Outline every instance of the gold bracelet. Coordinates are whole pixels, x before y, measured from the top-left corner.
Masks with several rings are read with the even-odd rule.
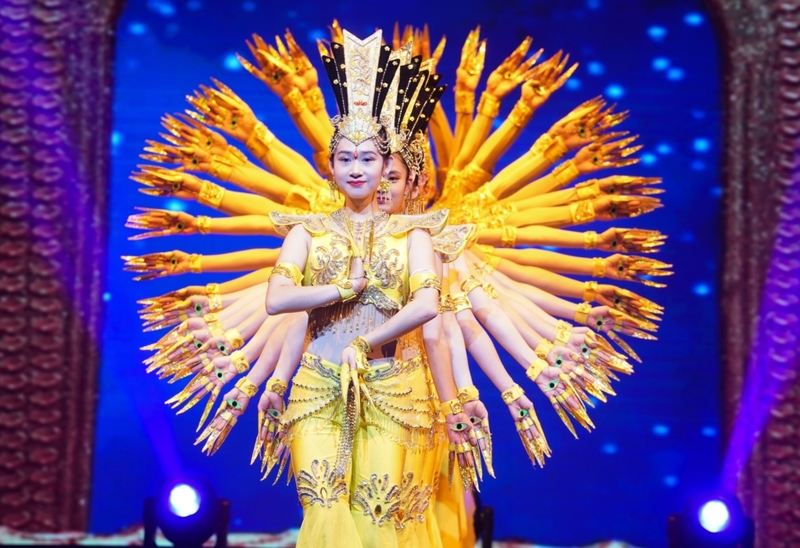
[[[344,279],[346,280],[341,280],[335,284],[340,296],[341,302],[344,303],[349,302],[357,298],[357,295],[354,290],[352,282],[348,279]]]
[[[472,306],[465,293],[459,293],[451,295],[451,299],[453,304],[453,312],[458,313],[462,311],[471,309]]]
[[[490,298],[494,299],[498,299],[498,294],[496,290],[491,284],[487,282],[482,282],[482,286],[484,290]]]
[[[538,138],[530,148],[529,153],[533,156],[544,156],[547,149],[551,146],[554,141],[553,137],[546,133]]]
[[[212,312],[219,310],[223,308],[222,303],[221,295],[217,294],[209,294],[208,296],[209,306],[209,310]]]
[[[218,317],[215,313],[208,313],[203,316],[203,319],[210,328],[219,327],[220,325],[220,321]]]
[[[586,325],[588,319],[588,315],[591,311],[591,306],[589,302],[584,302],[577,305],[577,307],[574,320],[577,324]]]
[[[458,398],[447,401],[441,402],[441,410],[443,414],[448,415],[455,415],[463,412],[463,408],[461,403]]]
[[[475,107],[475,95],[474,91],[461,91],[455,90],[455,112],[458,114],[467,114],[471,116],[473,114]]]
[[[492,178],[492,174],[482,168],[477,164],[473,163],[469,163],[465,168],[458,173],[460,183],[464,189],[466,194],[476,191]],[[485,200],[489,203],[496,203],[496,198],[487,190],[483,191]]]
[[[500,100],[487,92],[483,92],[480,99],[477,111],[480,114],[492,119],[496,118],[498,116],[500,107]]]
[[[263,162],[265,157],[270,150],[270,146],[275,139],[274,135],[261,121],[257,121],[253,130],[245,143],[245,147],[257,158]]]
[[[231,362],[235,367],[238,373],[241,374],[246,372],[250,369],[250,365],[244,353],[238,350],[237,350],[230,354],[230,358]]]
[[[243,377],[236,382],[235,387],[245,394],[248,398],[252,398],[258,391],[258,386],[249,379],[247,377]]]
[[[568,151],[568,150],[563,140],[559,135],[553,139],[551,144],[547,147],[544,153],[545,156],[551,165],[560,161]]]
[[[598,242],[598,236],[597,232],[593,231],[587,231],[583,233],[584,237],[584,249],[596,249]]]
[[[561,189],[570,183],[580,175],[580,172],[572,159],[560,164],[555,168],[553,169],[552,174],[558,184],[557,188]]]
[[[205,205],[218,209],[225,193],[225,189],[217,184],[206,181],[202,181],[200,190],[198,196],[198,202]]]
[[[209,234],[211,229],[211,218],[208,216],[200,215],[196,217],[197,230],[201,234]]]
[[[460,389],[458,393],[458,400],[463,404],[480,399],[479,398],[479,390],[473,385],[471,385]]]
[[[206,285],[205,290],[206,296],[210,297],[212,295],[220,295],[220,284],[218,283],[210,283]]]
[[[520,100],[515,105],[508,117],[508,121],[519,128],[524,128],[529,122],[533,114],[533,110]]]
[[[546,339],[542,338],[535,349],[535,355],[540,359],[545,360],[554,347],[553,343]]]
[[[501,396],[505,404],[509,405],[520,398],[525,394],[524,390],[517,384],[514,384],[508,389],[502,392]]]
[[[526,375],[531,381],[535,382],[544,369],[548,367],[548,363],[544,360],[538,357],[526,370]]]
[[[274,377],[269,379],[266,385],[266,390],[270,391],[282,397],[284,396],[288,388],[288,384],[281,379]]]
[[[225,336],[225,333],[220,323],[216,325],[208,327],[212,337],[213,338],[220,338]]]
[[[604,277],[606,269],[606,261],[604,258],[596,257],[593,258],[593,262],[592,277],[596,278],[600,278]]]
[[[298,88],[293,88],[291,91],[281,98],[281,100],[287,111],[291,115],[295,115],[309,108],[302,94]]]
[[[562,346],[562,347],[567,345],[571,336],[573,326],[569,323],[562,320],[558,320],[556,327],[556,334],[555,338],[553,342],[555,346]]]
[[[467,295],[476,288],[482,286],[481,282],[473,276],[470,276],[460,284],[461,291],[466,295]]]
[[[290,262],[280,262],[274,266],[270,274],[269,279],[271,280],[273,276],[281,276],[289,279],[293,281],[295,286],[298,286],[302,284],[303,274],[295,264]]]
[[[356,349],[357,351],[367,355],[371,353],[372,347],[368,341],[362,336],[357,336],[349,345]]]
[[[503,247],[512,248],[516,246],[517,228],[512,225],[504,225],[503,228],[501,240],[501,244]]]
[[[191,254],[189,257],[189,264],[190,272],[197,274],[202,273],[202,256],[198,254]]]
[[[231,328],[225,332],[225,338],[230,342],[232,349],[236,350],[244,345],[244,339],[236,328]]]
[[[231,174],[233,169],[233,165],[227,161],[223,156],[213,155],[211,159],[211,164],[210,175],[215,178],[222,181],[229,181],[231,178]]]
[[[318,86],[309,90],[302,94],[308,108],[312,113],[316,113],[325,109],[323,93]]]
[[[591,302],[595,300],[598,289],[598,282],[594,281],[584,281],[583,301]]]
[[[590,222],[595,219],[595,213],[593,203],[588,200],[579,201],[570,203],[569,208],[572,221],[575,224],[582,224]]]
[[[578,199],[594,199],[600,195],[600,188],[598,180],[593,179],[588,181],[582,182],[575,185],[576,192]]]

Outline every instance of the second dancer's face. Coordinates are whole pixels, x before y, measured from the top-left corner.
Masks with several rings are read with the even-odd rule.
[[[331,170],[334,181],[342,192],[351,200],[360,201],[373,198],[382,178],[384,170],[388,164],[380,154],[374,141],[369,139],[357,145],[347,139],[341,138],[331,159]]]
[[[377,196],[378,207],[383,211],[390,214],[402,214],[407,206],[406,200],[407,196],[413,199],[414,195],[409,195],[413,177],[402,158],[399,154],[395,153],[391,157],[393,161],[387,179],[391,184],[389,192],[379,190]]]

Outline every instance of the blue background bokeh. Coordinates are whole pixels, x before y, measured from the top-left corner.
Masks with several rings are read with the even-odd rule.
[[[496,508],[496,539],[520,538],[553,545],[570,545],[614,538],[645,546],[665,546],[666,517],[694,492],[714,485],[720,461],[717,317],[719,246],[720,81],[717,45],[708,16],[700,0],[662,2],[622,0],[506,1],[492,4],[470,0],[429,2],[407,0],[387,10],[385,3],[312,1],[289,3],[245,1],[130,0],[118,26],[108,273],[104,298],[107,307],[96,436],[91,530],[107,534],[141,521],[141,500],[154,493],[161,478],[183,470],[207,475],[221,495],[232,500],[232,530],[277,532],[299,524],[301,512],[293,486],[260,484],[257,467],[247,466],[255,431],[255,413],[244,416],[220,451],[211,460],[193,446],[199,410],[177,417],[162,402],[179,389],[145,374],[139,347],[153,341],[157,334],[142,334],[134,301],[187,285],[227,279],[217,274],[135,283],[122,271],[119,256],[179,248],[193,253],[279,246],[277,239],[212,237],[130,242],[123,224],[135,205],[183,209],[192,213],[216,214],[197,204],[143,197],[129,177],[147,138],[157,138],[160,115],[185,109],[184,96],[214,75],[233,88],[281,140],[305,154],[310,152],[276,97],[238,65],[232,52],[246,53],[245,40],[254,31],[268,39],[290,27],[301,46],[313,57],[315,38],[327,38],[327,26],[335,16],[346,29],[363,36],[380,27],[389,34],[394,23],[429,24],[434,43],[444,33],[449,41],[439,70],[452,85],[461,45],[469,29],[480,23],[488,45],[485,75],[529,33],[548,56],[561,48],[582,64],[577,73],[540,111],[498,169],[526,150],[539,134],[581,101],[600,94],[633,113],[623,128],[641,135],[642,163],[623,172],[664,177],[666,207],[643,218],[617,225],[660,229],[671,237],[658,258],[675,265],[676,274],[662,291],[631,284],[631,288],[667,306],[658,343],[632,342],[644,361],[635,374],[617,385],[618,396],[591,413],[598,431],[572,439],[543,398],[531,393],[555,454],[543,470],[531,469],[498,395],[479,372],[475,378],[493,417],[497,479],[482,484],[482,500]],[[453,113],[453,94],[445,94],[446,112]],[[500,118],[509,112],[515,99],[508,99]],[[520,383],[523,370],[508,365]],[[334,105],[325,85],[329,109]]]

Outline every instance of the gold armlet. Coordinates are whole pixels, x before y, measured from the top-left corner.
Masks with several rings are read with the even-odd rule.
[[[349,279],[339,281],[335,285],[339,293],[341,300],[341,302],[345,303],[353,300],[357,298],[357,295],[353,289],[353,284]]]
[[[533,114],[533,110],[522,101],[518,101],[515,105],[508,117],[508,121],[520,128],[524,128],[529,122]]]
[[[241,348],[244,344],[244,339],[236,328],[231,328],[225,332],[225,338],[230,342],[231,346],[234,350]]]
[[[211,218],[207,216],[200,215],[196,217],[196,222],[197,228],[199,233],[204,235],[210,233],[211,229]]]
[[[558,320],[556,327],[556,335],[554,341],[553,340],[555,346],[566,346],[571,336],[573,326],[569,323],[562,320]]]
[[[258,391],[258,386],[249,379],[247,377],[243,377],[236,382],[235,387],[245,394],[248,398],[252,398]]]
[[[451,296],[452,301],[455,314],[462,311],[471,309],[472,307],[470,302],[467,297],[465,293],[458,293]]]
[[[290,115],[295,115],[309,108],[302,94],[298,88],[294,88],[281,99],[282,103]]]
[[[502,392],[501,396],[505,404],[509,405],[520,398],[525,394],[524,390],[517,384],[514,384],[508,389]]]
[[[475,93],[472,91],[455,91],[455,112],[458,114],[466,114],[471,116],[473,114],[475,107]]]
[[[540,358],[537,358],[528,368],[526,371],[526,375],[531,381],[535,382],[544,369],[548,366],[547,362]]]
[[[284,396],[288,388],[288,384],[284,381],[275,377],[271,377],[268,381],[266,385],[266,390],[270,391],[282,397]]]
[[[367,355],[373,350],[369,342],[361,336],[357,336],[349,345],[365,355]]]
[[[582,325],[586,325],[588,319],[588,315],[591,311],[591,306],[589,302],[584,302],[577,305],[574,321],[577,323]]]
[[[419,289],[424,288],[433,288],[441,292],[441,282],[435,273],[424,271],[412,275],[409,280],[409,294],[412,295]]]
[[[295,264],[290,262],[280,262],[274,266],[269,277],[270,281],[275,276],[280,276],[288,278],[293,281],[295,286],[301,285],[303,278],[303,274]]]
[[[202,273],[202,256],[198,254],[191,254],[189,257],[189,264],[190,272],[197,274]]]
[[[218,209],[225,193],[225,189],[217,184],[207,181],[203,181],[198,196],[198,201],[202,204]]]
[[[219,327],[220,325],[220,321],[218,317],[215,313],[208,313],[203,316],[203,319],[210,328]]]
[[[489,118],[493,119],[497,117],[499,113],[500,104],[500,100],[487,92],[483,92],[481,96],[477,110],[479,114],[481,114]]]
[[[461,283],[460,287],[462,292],[467,295],[473,290],[478,287],[482,286],[481,282],[473,276],[469,276],[468,278]]]
[[[464,404],[469,402],[474,401],[479,399],[479,390],[473,385],[471,385],[460,389],[458,393],[458,399],[461,404]]]
[[[584,224],[593,221],[595,218],[595,213],[593,203],[589,200],[580,200],[582,201],[574,202],[569,204],[569,209],[572,221],[575,224]]]
[[[317,113],[325,108],[324,99],[321,89],[317,86],[303,93],[302,95],[309,110],[313,113]]]
[[[598,242],[598,236],[597,232],[593,231],[584,232],[584,249],[596,249]]]
[[[441,402],[441,410],[443,414],[448,415],[455,415],[463,412],[462,403],[456,398],[448,401]]]
[[[250,365],[244,353],[238,350],[230,354],[230,358],[231,362],[235,367],[239,374],[246,373],[250,369]]]
[[[600,189],[599,182],[595,179],[579,183],[575,187],[578,199],[594,199],[600,195]]]
[[[560,164],[555,168],[553,169],[552,174],[558,184],[559,189],[563,188],[570,183],[580,175],[580,172],[572,159]]]
[[[535,349],[536,356],[540,359],[545,360],[554,347],[553,343],[546,339],[542,338]]]
[[[594,281],[585,281],[584,284],[583,296],[582,297],[583,301],[590,302],[595,300],[598,289],[598,282]]]
[[[593,262],[592,277],[596,278],[600,278],[604,277],[606,269],[606,261],[604,258],[596,257],[593,258]]]
[[[516,243],[517,231],[517,227],[510,225],[504,225],[503,228],[501,240],[501,245],[504,247],[511,248],[515,247]]]

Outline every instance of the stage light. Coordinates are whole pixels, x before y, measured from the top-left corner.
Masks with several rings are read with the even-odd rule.
[[[156,496],[145,500],[145,546],[154,547],[156,529],[160,529],[167,540],[177,547],[184,548],[198,548],[213,535],[217,536],[216,546],[223,547],[227,545],[227,532],[229,517],[229,505],[227,501],[218,499],[211,485],[204,479],[197,477],[180,477],[170,479],[162,483]]]
[[[707,493],[694,496],[688,502],[680,515],[670,516],[668,531],[670,548],[753,548],[753,521],[744,516],[740,503],[736,497],[725,493]]]

